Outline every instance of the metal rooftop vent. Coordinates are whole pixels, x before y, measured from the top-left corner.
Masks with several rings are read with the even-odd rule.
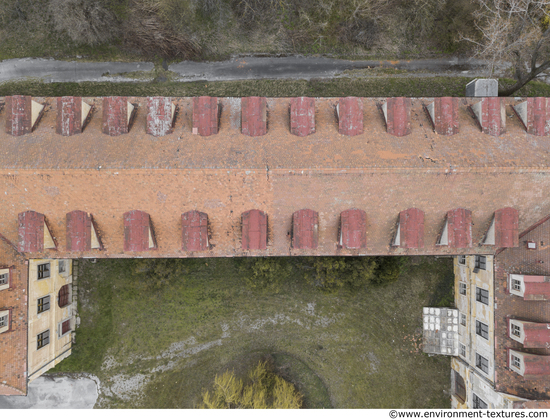
[[[498,97],[498,81],[495,79],[474,79],[466,85],[466,97]]]
[[[253,137],[265,135],[267,132],[267,102],[265,97],[245,97],[241,99],[241,126],[242,134]]]
[[[193,98],[193,134],[197,134],[203,136],[208,136],[217,134],[219,129],[219,113],[218,98],[216,97],[202,96]]]
[[[336,108],[339,126],[339,133],[344,135],[353,136],[363,134],[363,103],[361,99],[356,97],[346,97],[344,98],[340,98]]]
[[[57,110],[56,133],[65,136],[69,136],[82,133],[85,126],[91,115],[92,106],[82,101],[81,97],[66,96],[57,98]]]
[[[262,211],[254,209],[242,213],[241,221],[242,223],[242,250],[265,250],[267,247],[267,215]]]
[[[499,248],[512,247],[519,247],[519,232],[518,230],[519,214],[516,209],[508,207],[496,211],[494,215],[489,228],[484,238],[483,245],[494,245]]]
[[[292,223],[292,247],[295,249],[317,249],[318,244],[319,217],[317,212],[309,209],[302,209],[293,213]]]
[[[530,134],[538,136],[548,136],[550,129],[550,106],[548,98],[540,97],[533,98],[527,98],[527,100],[512,107],[518,117],[523,124],[527,132]]]
[[[130,125],[136,111],[133,105],[127,101],[127,97],[105,97],[103,100],[103,119],[102,132],[107,135],[114,136],[125,134],[129,132]]]
[[[137,210],[127,212],[123,214],[124,225],[124,251],[129,252],[139,252],[157,249],[155,238],[153,231],[149,214],[145,212]]]
[[[97,233],[97,231],[91,214],[83,211],[76,210],[66,214],[66,233],[67,249],[70,251],[89,251],[92,249],[102,249],[102,245]]]
[[[290,106],[290,130],[292,134],[303,137],[315,133],[315,102],[314,98],[302,97],[297,98],[292,98]]]
[[[341,247],[349,249],[355,249],[366,248],[366,243],[367,239],[366,232],[366,214],[363,210],[357,209],[348,209],[350,210],[343,211],[340,216],[340,224],[338,244]]]
[[[56,249],[57,247],[46,221],[44,215],[33,211],[26,211],[18,215],[19,226],[18,233],[19,239],[18,246],[19,252],[41,252],[45,249]]]
[[[400,211],[396,234],[392,245],[403,248],[415,249],[422,248],[424,247],[424,212],[416,208],[410,208],[401,212]]]
[[[19,136],[31,133],[37,124],[44,111],[44,105],[38,103],[32,100],[31,96],[23,96],[15,95],[15,96],[6,96],[6,110],[8,114],[6,120],[6,132],[14,136]]]
[[[484,98],[479,102],[471,106],[470,108],[474,115],[483,133],[495,136],[499,136],[505,133],[506,129],[505,128],[505,105],[502,98],[494,97],[489,98]]]
[[[383,113],[386,125],[387,131],[389,134],[400,137],[405,136],[411,133],[411,120],[410,116],[411,106],[411,98],[399,97],[395,98],[389,98],[380,106]]]
[[[459,133],[458,110],[458,98],[443,97],[441,98],[435,98],[433,102],[425,107],[434,129],[437,134],[450,136]]]
[[[176,106],[172,102],[172,98],[168,97],[147,97],[147,122],[146,131],[147,133],[156,137],[163,136],[172,133],[174,120],[176,111]]]
[[[472,214],[470,210],[459,208],[450,211],[447,213],[444,226],[439,238],[437,245],[446,246],[453,248],[468,248],[472,247]]]
[[[205,251],[209,249],[208,230],[208,215],[205,213],[194,210],[182,214],[182,251],[193,252]]]

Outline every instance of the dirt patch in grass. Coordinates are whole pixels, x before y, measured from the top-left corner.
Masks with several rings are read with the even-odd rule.
[[[420,350],[422,306],[431,302],[434,289],[452,270],[452,259],[422,258],[409,266],[397,282],[383,287],[368,287],[355,291],[344,290],[332,295],[323,294],[306,282],[296,265],[278,293],[262,293],[249,290],[233,259],[183,259],[176,262],[185,266],[181,278],[153,291],[146,291],[136,280],[136,260],[100,260],[95,264],[79,261],[79,308],[82,325],[77,331],[73,355],[57,366],[56,372],[86,372],[96,375],[101,381],[101,392],[97,406],[115,408],[191,408],[197,406],[203,391],[211,388],[215,376],[230,368],[244,371],[255,355],[272,354],[281,370],[300,388],[311,407],[330,406],[338,408],[449,408],[450,362],[448,357],[429,357]]]

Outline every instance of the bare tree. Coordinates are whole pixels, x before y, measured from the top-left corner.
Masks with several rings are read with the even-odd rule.
[[[476,0],[481,8],[475,14],[477,28],[482,36],[478,39],[463,37],[461,38],[475,44],[477,48],[476,54],[487,59],[491,62],[491,74],[496,67],[507,62],[512,63],[513,76],[516,81],[512,86],[499,90],[499,96],[509,96],[521,88],[550,67],[550,0]]]

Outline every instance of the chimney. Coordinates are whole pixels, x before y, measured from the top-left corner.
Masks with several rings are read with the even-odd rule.
[[[129,133],[130,124],[136,112],[133,105],[127,101],[127,97],[105,97],[103,101],[103,122],[102,133],[112,136],[116,136]]]
[[[82,133],[83,129],[91,115],[91,111],[92,107],[83,101],[81,97],[66,96],[57,98],[57,110],[56,131],[58,135],[69,136]]]
[[[149,214],[145,212],[137,210],[127,212],[123,214],[124,225],[124,252],[139,252],[157,249],[157,246]]]
[[[6,132],[14,136],[19,136],[31,133],[36,126],[44,111],[44,105],[38,103],[32,100],[31,96],[22,96],[16,95],[6,97],[6,109],[8,113],[6,121]]]

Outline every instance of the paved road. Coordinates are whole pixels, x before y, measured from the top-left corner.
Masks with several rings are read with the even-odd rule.
[[[0,396],[0,409],[26,409],[30,408],[41,409],[46,409],[50,408],[59,409],[65,408],[74,409],[90,409],[94,407],[98,397],[98,389],[95,381],[88,378],[80,378],[76,379],[64,377],[52,377],[42,376],[30,383],[27,396]]]
[[[478,60],[453,58],[447,59],[385,61],[354,61],[317,57],[291,56],[287,57],[240,57],[221,62],[208,62],[198,63],[188,61],[170,65],[169,70],[178,74],[181,81],[209,81],[263,79],[304,79],[336,77],[346,70],[381,67],[424,72],[414,75],[430,77],[436,74],[457,75],[476,77],[484,76],[485,62]],[[51,59],[33,59],[27,58],[7,60],[0,62],[0,82],[29,78],[38,78],[47,83],[57,82],[106,81],[119,82],[136,80],[122,76],[109,76],[128,72],[151,71],[155,66],[150,62],[125,63],[115,62],[104,62],[96,63],[60,61]]]

